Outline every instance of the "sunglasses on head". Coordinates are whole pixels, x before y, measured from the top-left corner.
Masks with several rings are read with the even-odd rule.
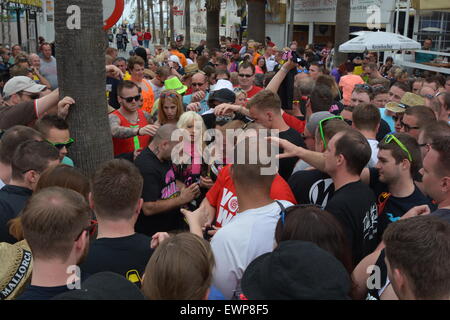
[[[355,87],[356,88],[365,90],[371,92],[373,91],[373,89],[370,85],[364,84],[356,84]]]
[[[172,98],[176,98],[177,96],[176,94],[172,93],[163,93],[159,96],[163,98],[169,98],[167,97]]]
[[[119,96],[123,99],[128,103],[134,102],[132,101],[135,100],[137,102],[141,100],[141,95],[136,95],[138,96],[130,97],[125,97]]]
[[[282,224],[283,228],[285,224],[286,215],[295,209],[299,209],[314,208],[322,209],[322,207],[316,204],[302,204],[291,206],[287,208],[286,209],[280,201],[276,201],[278,205],[279,205],[281,210],[280,213],[280,217]]]
[[[330,117],[323,119],[319,121],[319,129],[324,146],[324,149],[326,149],[327,145],[324,133],[323,128],[324,123],[330,120],[334,119],[338,119],[344,121],[345,121],[343,117],[341,116],[333,116],[331,117]]]
[[[95,234],[97,227],[98,223],[96,222],[98,221],[92,220],[90,222],[90,225],[82,229],[81,231],[75,239],[76,242],[79,238],[80,238],[84,231],[86,231],[88,236],[92,239]]]
[[[74,142],[74,139],[72,138],[70,138],[67,142],[61,143],[54,143],[47,140],[48,144],[49,143],[59,150],[63,149],[65,146],[67,150]]]
[[[239,74],[239,77],[243,77],[250,78],[254,75],[252,74],[253,75],[245,74]]]
[[[393,141],[407,154],[408,158],[409,161],[412,162],[412,157],[409,151],[403,143],[396,137],[392,134],[388,134],[384,139],[384,143],[388,144],[392,142]]]

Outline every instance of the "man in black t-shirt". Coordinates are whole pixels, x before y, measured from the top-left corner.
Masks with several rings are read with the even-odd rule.
[[[328,202],[331,198],[334,192],[334,186],[332,178],[327,174],[316,169],[312,170],[303,170],[295,172],[289,179],[289,184],[299,204],[315,204],[325,208]],[[349,128],[348,124],[344,121],[336,117],[331,115],[331,117],[326,117],[322,125],[317,124],[315,127],[315,134],[313,139],[315,140],[315,150],[319,152],[325,152],[325,146],[335,134]],[[322,136],[321,131],[323,134],[323,139]]]
[[[42,190],[31,197],[21,214],[21,221],[23,232],[31,250],[33,258],[33,269],[31,283],[17,300],[48,300],[61,293],[80,287],[83,276],[77,266],[85,259],[89,248],[90,237],[95,231],[95,225],[91,221],[91,211],[87,202],[81,194],[72,190],[59,187],[50,187]]]
[[[106,271],[117,273],[139,286],[148,261],[153,251],[150,247],[151,241],[150,237],[135,232],[135,224],[140,213],[143,201],[141,197],[143,185],[143,179],[139,171],[131,162],[121,159],[116,159],[105,163],[96,171],[93,177],[91,187],[91,206],[95,211],[98,222],[98,234],[96,240],[92,242],[85,262],[80,266],[83,273],[90,275]]]
[[[383,141],[378,144],[379,149],[378,158],[378,162],[375,168],[369,169],[370,175],[370,187],[375,193],[378,200],[379,228],[378,227],[380,237],[389,224],[398,220],[409,210],[413,207],[419,205],[428,205],[433,208],[431,200],[424,195],[415,184],[413,178],[418,172],[421,167],[421,157],[419,147],[415,139],[412,137],[402,133],[396,133],[386,137]]]
[[[189,203],[200,195],[200,189],[198,183],[193,184],[180,190],[177,185],[171,159],[172,149],[179,143],[171,140],[171,135],[178,128],[170,123],[160,127],[149,146],[136,158],[135,163],[144,179],[142,195],[143,200],[142,213],[139,217],[136,224],[136,231],[151,236],[160,231],[173,231],[179,229],[187,229],[188,225],[184,221],[183,216],[180,211],[180,207]]]
[[[277,94],[269,90],[262,90],[253,97],[247,104],[250,113],[250,117],[255,120],[255,122],[260,124],[269,129],[279,130],[279,137],[288,141],[297,146],[306,147],[302,137],[297,131],[289,127],[283,119],[281,111],[281,101]],[[280,159],[279,164],[279,174],[286,180],[288,180],[298,159],[297,157],[290,157],[288,158]],[[283,149],[280,149],[280,153],[282,153]]]
[[[330,141],[324,154],[325,166],[325,172],[332,177],[336,190],[333,197],[326,206],[326,210],[331,213],[340,221],[347,236],[348,243],[351,249],[354,265],[356,266],[361,259],[375,250],[378,244],[377,227],[377,208],[374,194],[368,187],[361,182],[360,177],[362,171],[370,159],[371,150],[366,138],[356,130],[348,129],[343,132],[337,133]]]

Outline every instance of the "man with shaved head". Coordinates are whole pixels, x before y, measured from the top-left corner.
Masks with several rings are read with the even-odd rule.
[[[171,160],[172,150],[180,141],[171,141],[172,133],[177,129],[176,125],[171,124],[167,124],[162,126],[158,129],[149,146],[136,158],[135,163],[144,179],[144,183],[142,195],[144,202],[142,209],[142,213],[139,217],[136,224],[136,231],[151,236],[160,231],[172,231],[182,229],[187,229],[187,225],[184,221],[183,216],[180,212],[180,207],[189,203],[200,195],[199,185],[196,183],[181,190],[177,186]]]

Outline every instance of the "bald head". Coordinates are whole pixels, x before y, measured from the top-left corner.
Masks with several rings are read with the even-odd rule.
[[[177,126],[174,124],[165,124],[158,129],[154,137],[153,136],[152,144],[156,145],[162,142],[170,141],[171,139],[172,134],[176,129],[177,131]]]

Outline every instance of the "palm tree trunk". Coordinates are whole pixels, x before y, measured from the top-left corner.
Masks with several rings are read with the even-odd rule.
[[[152,43],[155,43],[156,31],[154,14],[153,1],[154,0],[147,0],[147,4],[149,11],[149,26],[150,24],[150,20],[151,20],[152,30]],[[150,18],[151,16],[151,19]]]
[[[169,22],[170,36],[170,40],[168,41],[174,41],[175,39],[174,21],[173,14],[173,0],[169,0],[168,3],[168,10]]]
[[[165,45],[164,28],[164,24],[163,7],[163,0],[159,0],[160,14],[160,28],[159,32],[160,38],[160,43],[161,45]]]
[[[218,47],[219,43],[219,38],[220,16],[220,1],[208,0],[206,1],[207,17],[207,47],[210,49]]]
[[[145,29],[145,11],[144,0],[140,0],[141,2],[141,20],[142,24],[141,27],[141,31],[142,33]]]
[[[108,119],[105,92],[105,56],[106,42],[102,41],[107,36],[103,28],[103,13],[102,0],[57,0],[55,4],[55,31],[57,51],[56,56],[58,68],[59,89],[61,97],[68,96],[75,98],[76,104],[71,107],[68,119],[71,135],[76,140],[70,151],[69,155],[83,172],[89,175],[93,173],[99,164],[113,158],[113,151],[111,133]],[[80,29],[68,29],[68,23],[71,16],[67,12],[68,7],[74,5],[80,8]]]
[[[252,39],[260,43],[265,44],[265,0],[247,0],[248,8],[248,26],[247,30],[248,34],[248,39]]]
[[[185,44],[188,49],[191,45],[191,31],[190,10],[190,2],[189,0],[185,0],[184,2],[185,16]]]
[[[136,14],[136,18],[135,29],[141,27],[141,13],[140,15],[141,9],[141,2],[140,0],[136,0],[137,6],[136,11],[137,9]]]
[[[336,9],[336,18],[335,39],[334,50],[335,50],[333,66],[338,66],[346,62],[347,58],[347,54],[338,52],[339,45],[340,45],[349,40],[349,31],[350,9],[350,0],[337,0]]]

